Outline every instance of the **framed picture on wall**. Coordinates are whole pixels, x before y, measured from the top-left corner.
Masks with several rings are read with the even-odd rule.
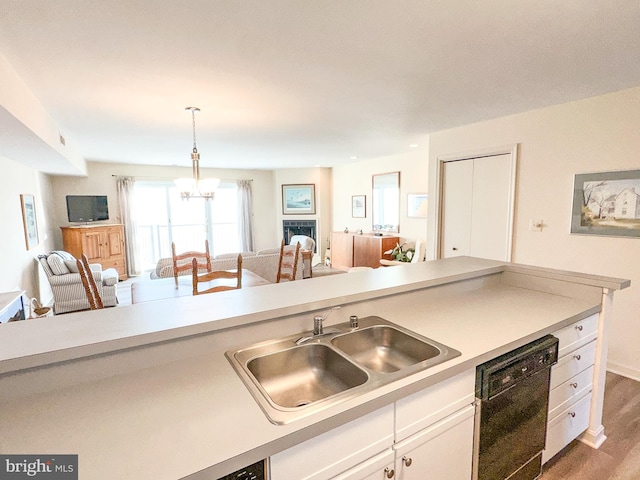
[[[25,194],[20,195],[24,232],[27,251],[38,245],[39,241],[38,237],[37,222],[35,206],[35,200],[33,195]]]
[[[315,214],[315,184],[282,184],[282,191],[283,214]]]
[[[630,170],[583,174],[575,174],[574,181],[573,202],[571,224],[571,233],[595,235],[630,237],[640,237],[640,170]]]
[[[407,217],[426,218],[427,216],[427,205],[428,195],[425,193],[420,193],[416,194],[408,194],[407,201]]]
[[[366,195],[353,195],[352,198],[352,218],[366,218]]]

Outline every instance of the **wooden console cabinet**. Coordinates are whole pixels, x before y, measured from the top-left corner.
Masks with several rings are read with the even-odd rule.
[[[60,227],[62,231],[63,249],[78,258],[83,254],[87,256],[89,263],[100,263],[103,269],[112,268],[117,269],[120,280],[127,280],[123,225],[119,224],[102,225],[95,225],[72,227]]]
[[[391,259],[391,255],[385,255],[384,252],[393,249],[399,241],[399,237],[395,236],[376,236],[372,234],[358,234],[339,232],[331,232],[331,266],[336,269],[347,270],[352,267],[361,266],[376,268],[380,267],[380,259],[384,258]]]

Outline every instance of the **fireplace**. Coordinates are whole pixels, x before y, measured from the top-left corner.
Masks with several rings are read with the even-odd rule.
[[[316,237],[316,220],[283,220],[283,237],[287,245],[289,244],[292,236],[295,235],[305,235],[313,238],[316,243],[315,251],[318,252],[318,243]]]

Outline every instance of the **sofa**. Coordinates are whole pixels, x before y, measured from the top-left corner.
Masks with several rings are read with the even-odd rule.
[[[278,268],[280,248],[274,248],[261,250],[257,252],[239,252],[242,256],[242,268],[253,272],[271,283],[276,283]],[[230,270],[236,268],[238,252],[214,256],[211,260],[212,271],[221,270]],[[152,279],[167,278],[173,278],[173,262],[171,257],[162,258],[157,262],[155,270],[151,272],[150,276]],[[301,253],[300,252],[298,260],[298,268],[296,274],[296,280],[302,279],[304,267]],[[179,275],[191,275],[191,271],[183,271]]]
[[[53,311],[58,314],[91,309],[78,270],[75,257],[66,251],[54,251],[44,255],[39,255],[38,259],[48,279],[54,298]],[[90,264],[90,269],[94,278],[104,306],[108,307],[117,305],[117,294],[118,272],[112,268],[103,270],[101,264]]]

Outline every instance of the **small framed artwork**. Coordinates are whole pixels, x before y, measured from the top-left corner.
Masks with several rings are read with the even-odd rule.
[[[428,196],[426,193],[419,193],[417,194],[408,194],[407,201],[407,217],[423,218],[427,218]]]
[[[353,195],[352,198],[352,218],[366,218],[366,195]]]
[[[316,214],[315,203],[315,184],[282,184],[282,191],[283,214]]]
[[[618,171],[584,174],[576,174],[574,178],[573,201],[571,224],[571,233],[595,235],[626,237],[640,237],[640,170]]]
[[[25,194],[20,194],[22,212],[24,231],[26,245],[27,251],[38,245],[39,241],[38,237],[37,222],[35,206],[35,200],[33,195]]]

